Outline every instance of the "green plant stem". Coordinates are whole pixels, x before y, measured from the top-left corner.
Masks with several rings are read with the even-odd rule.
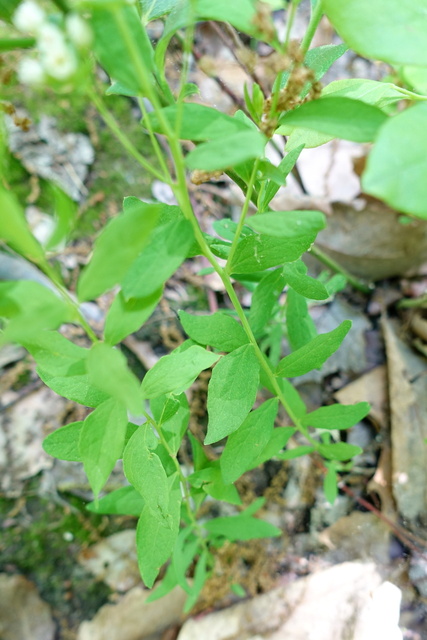
[[[291,33],[296,14],[298,6],[301,0],[290,0],[290,2],[287,15],[286,30],[284,45],[283,44],[285,53],[289,45],[290,37]]]
[[[349,283],[356,289],[364,293],[371,293],[374,288],[374,284],[366,284],[356,277],[351,274],[332,258],[320,249],[314,245],[310,248],[310,253],[331,270],[344,276]]]
[[[167,165],[163,154],[158,141],[152,127],[151,122],[148,116],[148,112],[145,105],[143,98],[139,97],[138,102],[142,114],[145,121],[145,125],[149,135],[154,151],[160,166],[166,178],[167,182],[169,178],[169,173]]]
[[[49,278],[57,290],[64,299],[75,311],[78,318],[79,322],[92,342],[95,343],[99,342],[98,338],[82,313],[78,304],[59,280],[57,275],[50,265],[47,262],[42,268],[44,272]]]
[[[31,37],[24,37],[22,38],[4,38],[0,39],[0,52],[10,51],[16,49],[23,49],[32,48],[36,43],[36,39]]]
[[[256,159],[251,174],[246,193],[245,199],[235,234],[232,243],[227,261],[226,271],[229,272],[235,252],[239,243],[240,237],[250,205],[252,193],[260,160],[261,159]]]
[[[96,93],[96,92],[90,89],[88,92],[90,98],[96,107],[98,111],[112,132],[132,157],[149,173],[156,178],[164,182],[170,183],[169,177],[159,172],[142,156],[129,139],[122,131],[119,125],[102,100]]]
[[[310,46],[318,26],[323,15],[322,0],[317,0],[316,4],[312,12],[310,20],[306,31],[300,47],[301,52],[305,55],[307,52]]]

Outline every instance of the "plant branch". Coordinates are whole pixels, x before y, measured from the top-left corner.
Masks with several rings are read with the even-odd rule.
[[[242,209],[238,224],[232,243],[227,261],[226,270],[228,273],[231,266],[233,258],[239,242],[241,233],[245,222],[246,217],[248,212],[255,181],[260,159],[257,159],[254,164],[248,185],[245,200]]]
[[[309,49],[315,33],[322,17],[323,13],[322,0],[317,0],[316,4],[312,12],[311,17],[300,47],[302,53],[305,55]]]
[[[156,178],[164,182],[170,183],[169,176],[161,173],[154,168],[151,163],[144,158],[129,139],[122,131],[119,125],[100,97],[96,93],[96,92],[90,89],[89,92],[89,96],[100,114],[112,132],[127,151],[144,169]]]

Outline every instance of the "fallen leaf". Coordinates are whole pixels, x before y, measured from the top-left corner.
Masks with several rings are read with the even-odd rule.
[[[427,447],[424,442],[427,437],[427,393],[426,360],[413,352],[398,335],[395,325],[388,319],[383,319],[382,325],[386,348],[391,416],[392,472],[393,491],[400,514],[414,523],[418,519],[427,524]]]
[[[369,415],[374,421],[378,428],[386,428],[388,424],[388,406],[386,370],[386,365],[380,365],[369,371],[358,378],[335,393],[334,396],[341,404],[353,404],[359,402],[368,402],[371,407]]]
[[[427,222],[413,219],[403,224],[399,221],[403,216],[377,201],[369,201],[363,209],[357,210],[351,206],[336,202],[332,204],[332,215],[328,217],[327,228],[319,233],[316,242],[318,246],[351,273],[362,278],[374,281],[402,274],[412,268],[419,267],[427,258]]]

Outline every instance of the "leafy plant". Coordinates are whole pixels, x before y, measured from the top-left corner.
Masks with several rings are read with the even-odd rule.
[[[77,208],[58,209],[57,226],[48,252],[31,233],[20,205],[4,179],[0,191],[0,235],[6,250],[18,253],[49,277],[49,288],[31,280],[0,283],[1,341],[23,344],[35,359],[39,376],[54,392],[92,409],[85,420],[66,425],[46,438],[44,449],[57,458],[82,462],[96,499],[89,508],[97,512],[130,514],[139,517],[136,534],[140,572],[147,587],[152,588],[164,563],[169,562],[163,581],[150,598],[160,597],[178,584],[188,593],[187,610],[193,606],[212,567],[212,554],[223,542],[281,535],[280,529],[255,516],[264,503],[260,499],[236,515],[199,521],[197,512],[207,496],[239,506],[242,502],[234,484],[242,474],[274,457],[285,460],[312,452],[325,460],[325,494],[332,503],[337,494],[337,473],[362,449],[339,441],[335,430],[348,429],[368,414],[369,405],[327,406],[310,413],[289,380],[318,368],[338,349],[352,327],[348,320],[326,334],[317,335],[306,300],[328,301],[336,284],[309,277],[301,256],[310,249],[319,255],[313,243],[326,222],[320,211],[273,211],[269,205],[292,170],[303,147],[319,145],[333,138],[375,143],[362,181],[366,191],[404,212],[427,218],[425,174],[426,97],[418,91],[417,71],[426,66],[427,0],[322,0],[312,1],[312,16],[301,44],[289,40],[298,0],[289,1],[289,22],[284,41],[277,36],[269,5],[248,0],[143,0],[134,6],[123,0],[83,0],[70,7],[61,0],[49,16],[30,0],[23,3],[2,2],[0,16],[21,32],[0,41],[1,50],[29,48],[18,67],[21,81],[50,86],[50,90],[84,92],[125,149],[146,172],[172,187],[178,206],[141,202],[132,191],[124,195],[123,212],[107,223],[95,241],[92,257],[80,276],[75,294],[67,291],[50,252],[68,238]],[[198,89],[187,80],[196,23],[202,20],[224,21],[253,40],[270,45],[270,88],[254,81],[245,88],[246,113],[241,109],[232,116],[187,100]],[[234,311],[201,315],[181,310],[179,317],[187,339],[138,380],[116,345],[146,322],[162,297],[164,285],[186,259],[203,255],[222,282]],[[217,237],[204,232],[195,214],[188,187],[189,174],[196,185],[226,172],[242,190],[245,198],[237,224],[225,219],[214,224]],[[359,80],[337,81],[322,89],[319,80],[348,46],[363,55],[392,63],[401,77],[415,78],[411,90],[397,84]],[[116,94],[136,97],[158,164],[154,166],[122,131],[106,105]],[[208,421],[205,442],[223,453],[215,461],[206,455],[203,444],[188,432],[189,410],[186,392],[201,372],[212,369],[207,396]],[[115,291],[102,336],[86,320],[81,303]],[[309,49],[315,30],[325,12],[346,43]],[[173,87],[167,76],[167,51],[172,39],[181,43],[183,60],[179,87]],[[265,148],[276,132],[289,136],[286,155],[277,167],[266,158]],[[128,486],[99,498],[116,461],[122,458]],[[90,348],[75,345],[57,330],[66,322],[81,325],[91,342]],[[185,439],[191,443],[193,468],[188,476],[181,463],[180,450]],[[154,48],[146,26],[158,18],[164,19],[164,32]],[[241,282],[253,292],[250,310],[243,309],[235,285]],[[100,64],[112,81],[107,90],[95,77],[96,64]],[[283,334],[292,350],[283,357],[280,350]],[[171,163],[159,143],[159,134],[167,142]],[[301,446],[286,448],[288,442],[298,433]],[[392,106],[404,99],[408,108],[398,111]],[[2,106],[19,122],[12,104]],[[242,45],[239,55],[254,53]],[[194,577],[192,584],[187,577],[190,566]],[[258,212],[249,216],[253,204]],[[286,302],[280,297],[286,287]]]

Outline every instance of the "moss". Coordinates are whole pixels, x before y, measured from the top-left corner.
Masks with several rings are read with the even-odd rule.
[[[75,629],[83,619],[91,618],[102,605],[107,601],[111,591],[104,583],[98,582],[77,563],[77,556],[81,549],[103,536],[110,534],[130,524],[119,518],[108,519],[102,516],[85,511],[83,501],[73,496],[64,496],[64,503],[53,501],[33,495],[37,490],[38,478],[29,484],[26,492],[28,496],[25,502],[0,498],[0,517],[2,528],[2,535],[0,541],[0,571],[21,573],[35,583],[42,598],[51,605],[55,617],[60,620],[61,624]]]

